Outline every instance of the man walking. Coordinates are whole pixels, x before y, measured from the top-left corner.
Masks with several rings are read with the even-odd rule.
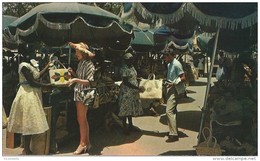
[[[165,83],[166,87],[166,98],[167,102],[166,107],[166,112],[167,120],[169,128],[169,133],[168,138],[165,142],[174,142],[179,140],[178,133],[177,123],[176,121],[178,100],[185,94],[185,86],[183,82],[185,81],[185,76],[183,68],[181,64],[175,57],[175,55],[173,49],[167,48],[163,51],[163,59],[167,64],[167,74]]]

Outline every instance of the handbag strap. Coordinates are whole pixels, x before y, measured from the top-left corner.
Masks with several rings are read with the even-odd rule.
[[[55,61],[57,62],[65,69],[66,69],[65,65],[58,60]]]
[[[210,120],[210,128],[206,127],[203,128],[202,133],[203,136],[205,140],[207,140],[207,147],[209,147],[209,144],[212,139],[214,140],[214,143],[213,148],[215,148],[217,143],[217,139],[213,136],[212,135],[212,126],[213,120]],[[206,131],[204,130],[208,130],[209,132],[209,136],[207,139],[206,137],[204,132]]]
[[[205,135],[205,131],[208,130],[209,131],[209,135],[208,139],[210,140],[211,136],[212,138],[212,133],[210,129],[208,127],[204,127],[202,131],[202,135],[205,141],[206,139],[207,141],[207,137]]]
[[[153,80],[155,80],[155,74],[154,73],[150,73],[148,76],[148,79]]]
[[[217,144],[217,140],[213,135],[212,137],[208,139],[207,143],[207,147],[209,147],[209,144],[212,139],[214,140],[214,143],[213,148],[215,148]]]

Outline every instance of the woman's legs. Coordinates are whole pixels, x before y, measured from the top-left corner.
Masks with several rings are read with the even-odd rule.
[[[128,122],[130,127],[133,126],[132,120],[132,116],[127,116]]]
[[[28,155],[32,154],[32,150],[31,152],[30,148],[31,136],[33,135],[23,135],[24,139],[24,147],[23,154]]]
[[[80,144],[82,147],[87,146],[90,144],[89,137],[89,126],[87,118],[87,115],[88,107],[87,107],[81,102],[76,102],[77,114],[77,119],[79,124],[80,134]]]
[[[129,133],[126,121],[127,117],[123,116],[125,117],[122,117],[123,129],[123,133],[127,135],[129,134]]]
[[[141,132],[141,131],[138,127],[134,126],[132,120],[132,116],[129,116],[127,117],[129,125],[129,130],[132,132]]]
[[[122,117],[122,119],[123,127],[127,127],[126,118],[127,117]]]

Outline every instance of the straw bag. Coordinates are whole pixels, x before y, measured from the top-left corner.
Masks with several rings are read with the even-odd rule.
[[[154,74],[149,74],[148,79],[141,79],[141,80],[139,84],[140,88],[142,85],[145,89],[146,90],[142,93],[140,93],[140,98],[143,99],[161,99],[162,97],[162,86],[163,80],[161,79],[156,80]]]
[[[217,145],[217,140],[213,135],[212,137],[212,132],[209,128],[205,127],[204,127],[202,131],[202,135],[203,135],[205,141],[200,143],[197,147],[195,147],[197,155],[202,156],[221,156],[222,152],[221,148],[220,147],[218,143]],[[206,138],[204,132],[206,131],[204,130],[209,130],[210,134],[208,138]]]
[[[66,85],[71,78],[71,76],[70,71],[69,73],[67,68],[66,70],[66,68],[62,63],[58,61],[61,65],[62,65],[63,69],[50,69],[49,71],[50,83],[56,86],[66,86]]]

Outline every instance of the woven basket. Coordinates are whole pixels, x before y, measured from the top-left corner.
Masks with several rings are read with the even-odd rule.
[[[217,139],[213,136],[212,137],[212,133],[210,129],[206,127],[204,127],[202,133],[205,141],[200,143],[197,147],[195,147],[197,155],[202,156],[221,156],[222,152],[221,148],[220,147],[217,143]],[[210,133],[209,137],[206,138],[204,133],[206,129],[210,131]]]

